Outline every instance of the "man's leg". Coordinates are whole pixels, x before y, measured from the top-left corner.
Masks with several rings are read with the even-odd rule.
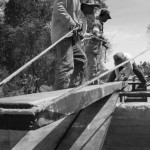
[[[74,71],[72,75],[71,76],[70,87],[75,87],[81,85],[83,81],[85,70],[87,60],[86,56],[84,52],[78,44],[77,44],[73,46],[73,50],[74,64]]]
[[[110,74],[107,82],[113,82],[115,80],[116,76],[115,71],[112,71]]]
[[[133,71],[137,77],[138,77],[144,87],[146,84],[146,80],[143,73],[142,72],[138,67],[135,62],[134,64],[133,62]]]
[[[116,77],[115,71],[116,70],[112,71],[109,77],[107,82],[113,82],[114,81]],[[119,72],[125,67],[120,66],[122,67],[119,67]]]
[[[55,77],[54,90],[56,90],[65,89],[69,87],[70,81],[70,77],[73,72],[74,68],[73,55],[72,42],[71,38],[67,38],[65,39],[59,43],[56,47],[56,60],[55,73]]]
[[[97,57],[96,56],[98,55],[91,53],[86,53],[88,61],[87,64],[87,80],[89,80],[96,76],[97,66]]]

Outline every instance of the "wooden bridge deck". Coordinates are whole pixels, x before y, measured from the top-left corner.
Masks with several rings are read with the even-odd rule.
[[[70,89],[51,92],[12,97],[4,98],[0,99],[0,150],[9,150],[11,149],[16,150],[35,150],[62,149],[60,150],[75,149],[93,149],[102,147],[104,140],[104,136],[106,135],[116,103],[118,99],[118,95],[116,91],[120,90],[126,86],[127,86],[127,82],[115,82],[101,85],[88,86],[72,94],[65,98],[59,99],[60,95],[61,95],[69,91]]]
[[[142,121],[149,123],[149,118],[145,118],[149,116],[147,109],[150,109],[148,97],[146,103],[140,102],[135,104],[131,102],[132,98],[127,104],[127,100],[133,95],[135,100],[140,96],[150,97],[150,90],[148,86],[147,91],[131,91],[136,87],[136,83],[132,83],[124,82],[114,82],[112,83],[108,83],[101,85],[88,86],[78,91],[67,96],[62,97],[65,93],[70,91],[71,89],[43,93],[33,94],[22,96],[8,97],[0,99],[0,150],[100,150],[119,149],[123,150],[123,145],[126,145],[129,149],[132,144],[135,150],[137,148],[135,142],[139,140],[139,147],[146,146],[142,143],[146,141],[146,145],[150,148],[150,144],[148,144],[148,137],[140,133],[146,139],[141,139],[139,134],[134,140],[128,131],[125,137],[120,132],[122,127],[125,130],[129,128],[126,121],[130,120],[130,112],[135,122],[130,122],[134,124],[138,124],[142,130],[147,129],[150,136],[150,131],[145,124],[137,123],[136,117]],[[124,102],[120,102],[120,96],[127,98]],[[116,137],[119,133],[121,135],[119,139]],[[142,112],[138,109],[142,107]],[[120,124],[125,121],[125,127],[124,124]],[[138,131],[136,126],[133,127]],[[137,110],[138,114],[133,110]],[[123,116],[127,114],[128,117]],[[119,126],[119,132],[117,130]],[[123,139],[127,137],[125,141]],[[138,116],[141,112],[142,114]]]
[[[66,97],[61,97],[61,94],[62,95],[69,91],[71,89],[57,91],[49,92],[45,93],[31,94],[23,96],[19,96],[3,98],[0,101],[0,122],[4,122],[0,125],[1,128],[10,128],[15,129],[19,128],[20,129],[25,128],[23,129],[30,128],[36,128],[44,125],[50,123],[59,119],[65,115],[68,115],[77,112],[85,107],[110,94],[111,94],[117,90],[121,89],[126,84],[123,82],[116,82],[112,83],[108,83],[101,85],[88,86],[80,90],[75,93],[73,93]]]
[[[150,108],[148,103],[132,103],[131,101],[127,104],[127,99],[131,96],[135,96],[134,99],[139,98],[136,96],[150,96],[150,90],[148,86],[147,91],[132,91],[136,84],[134,83],[120,82],[114,82],[101,85],[88,86],[66,97],[61,96],[72,89],[69,89],[43,93],[31,94],[23,96],[9,97],[0,99],[0,150],[90,150],[119,149],[123,150],[125,145],[129,149],[131,144],[137,150],[136,141],[139,141],[139,147],[145,146],[144,143],[150,147],[148,143],[148,137],[144,135],[144,139],[143,140],[139,134],[135,140],[130,133],[123,132],[126,136],[124,138],[120,128],[124,128],[124,130],[128,130],[128,126],[126,121],[130,120],[130,117],[134,117],[132,124],[138,124],[143,132],[145,128],[148,132],[150,136],[150,131],[145,124],[137,123],[136,117],[142,121],[149,123],[148,114],[147,108]],[[120,102],[120,97],[126,96],[126,101]],[[141,112],[138,108],[142,108],[142,114],[138,116]],[[121,138],[117,138],[119,132]],[[138,131],[136,126],[133,127]],[[148,97],[146,101],[150,101]],[[138,114],[133,110],[137,110]],[[123,92],[119,90],[124,89]],[[132,109],[128,109],[129,106]],[[123,120],[124,124],[121,124]],[[123,140],[127,137],[125,141]]]

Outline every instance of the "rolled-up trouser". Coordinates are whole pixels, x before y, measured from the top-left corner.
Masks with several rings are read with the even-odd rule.
[[[112,82],[116,79],[116,75],[115,70],[110,73],[107,83],[108,82]],[[125,67],[120,66],[122,67],[119,67],[119,71],[120,71]]]
[[[144,75],[143,71],[139,68],[138,67],[135,62],[134,64],[133,62],[133,71],[138,78],[142,84],[143,85],[145,86],[146,82],[147,82],[144,76]]]
[[[75,87],[80,85],[81,84],[82,84],[84,76],[85,68],[87,60],[87,58],[84,51],[83,51],[81,47],[77,42],[73,47],[74,66],[74,70],[72,75],[71,76],[70,86],[68,87]]]
[[[88,62],[87,60],[87,71],[86,69],[87,73],[86,71],[87,75],[86,73],[87,77],[87,80],[89,80],[96,76],[98,70],[100,70],[99,65],[99,61],[96,59],[98,59],[98,55],[96,54],[87,52],[86,54]],[[94,84],[97,83],[96,80]]]
[[[135,62],[131,65],[133,66],[133,71],[134,73],[138,78],[143,85],[147,84],[146,83],[146,80],[142,71],[142,70],[139,69]],[[116,76],[115,71],[112,71],[109,77],[108,82],[113,82],[115,80]],[[121,71],[123,68],[124,67],[119,67],[119,71]]]
[[[55,71],[55,75],[54,90],[56,90],[65,89],[69,87],[70,81],[70,77],[73,72],[74,68],[73,52],[72,39],[73,38],[65,38],[65,39],[60,42],[60,43],[56,45],[56,58]]]

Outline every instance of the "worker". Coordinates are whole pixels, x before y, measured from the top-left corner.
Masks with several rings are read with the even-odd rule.
[[[73,47],[74,63],[74,70],[72,75],[71,76],[70,86],[68,87],[76,87],[82,84],[84,80],[85,71],[87,60],[87,58],[84,51],[84,47],[85,45],[81,42],[80,41],[84,38],[89,36],[91,34],[87,33],[87,18],[94,18],[94,9],[96,8],[100,8],[100,5],[98,4],[96,4],[91,1],[90,1],[86,3],[81,3],[81,12],[80,17],[83,23],[83,28],[81,32],[80,31],[80,36],[81,38],[76,40],[76,44]]]
[[[146,86],[146,82],[147,82],[143,73],[141,69],[139,69],[137,65],[133,59],[132,55],[128,53],[123,52],[119,52],[115,54],[114,55],[113,57],[114,61],[114,65],[116,66],[126,61],[131,60],[122,66],[116,69],[111,73],[109,77],[108,82],[112,82],[116,79],[118,81],[124,81],[128,80],[129,76],[133,73],[132,72],[138,77],[142,84],[141,87],[145,87]]]
[[[82,31],[83,24],[80,18],[80,4],[81,6],[80,0],[55,0],[54,2],[52,15],[51,30],[51,38],[52,44],[54,43],[64,36],[69,32],[73,30],[77,27],[79,31]],[[74,70],[74,63],[73,46],[76,44],[74,38],[73,34],[71,34],[66,37],[60,42],[56,45],[55,50],[56,48],[56,56],[55,73],[54,90],[57,90],[69,88],[70,84],[71,76]]]
[[[105,22],[109,19],[111,19],[110,15],[108,10],[104,9],[102,9],[98,17],[93,23],[91,27],[91,39],[90,37],[86,44],[86,53],[88,61],[87,66],[87,80],[93,79],[92,78],[97,76],[100,72],[102,64],[101,66],[100,62],[101,63],[100,59],[101,59],[100,55],[102,54],[102,46],[105,46],[106,48],[107,41],[105,39],[103,35],[103,26],[104,22]],[[91,84],[99,84],[99,80],[98,80]]]

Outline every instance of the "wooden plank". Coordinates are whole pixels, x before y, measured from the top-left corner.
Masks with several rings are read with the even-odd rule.
[[[0,150],[10,150],[15,144],[16,146],[16,142],[17,144],[23,136],[24,138],[24,135],[29,131],[25,131],[11,130],[0,130]]]
[[[113,93],[114,92],[121,89],[127,85],[127,82],[115,82],[111,83],[107,83],[102,85],[97,85],[89,86],[85,87],[74,93],[73,93],[66,97],[60,98],[59,97],[69,91],[69,89],[65,90],[62,90],[46,93],[31,94],[17,97],[18,96],[5,98],[0,99],[0,107],[1,105],[0,112],[0,122],[2,122],[2,127],[6,126],[5,123],[7,123],[7,126],[11,125],[12,128],[20,124],[26,125],[28,128],[28,124],[29,122],[29,126],[34,127],[34,126],[39,127],[57,120],[61,118],[65,115],[71,114],[80,110],[84,108],[102,98]],[[29,104],[26,106],[30,106],[30,108],[25,108],[26,104]],[[7,122],[11,121],[11,124]],[[20,105],[21,103],[21,109],[20,107],[19,109]],[[24,124],[24,120],[26,121]],[[15,124],[13,127],[13,123]],[[23,118],[22,120],[20,119]],[[1,123],[0,126],[1,128]]]
[[[128,97],[123,101],[126,102],[147,102],[147,97]]]
[[[32,130],[27,133],[12,149],[13,150],[31,150],[35,149],[40,150],[47,150],[49,149],[54,150],[57,145],[58,144],[60,140],[68,129],[74,120],[78,115],[78,113],[71,115],[63,118],[53,123],[35,130]]]
[[[98,130],[88,143],[87,143],[83,149],[84,150],[102,150],[106,136],[111,122],[112,116],[110,116],[104,123],[102,127]]]
[[[0,105],[4,104],[7,105],[15,105],[13,106],[20,104],[24,105],[27,104],[34,107],[30,110],[35,111],[39,111],[47,108],[47,106],[51,107],[52,111],[54,111],[58,112],[59,109],[60,113],[63,113],[64,109],[65,108],[59,108],[57,107],[62,107],[60,105],[66,106],[66,102],[67,104],[67,111],[69,107],[70,108],[68,105],[71,105],[71,109],[72,108],[77,105],[77,106],[83,104],[83,102],[86,106],[91,103],[112,93],[117,90],[121,89],[122,88],[126,85],[128,85],[123,82],[116,82],[112,83],[107,83],[100,85],[96,85],[84,87],[85,88],[81,89],[75,93],[72,94],[62,99],[57,99],[59,100],[55,101],[54,100],[67,92],[69,92],[69,89],[55,91],[49,92],[40,93],[24,95],[22,96],[18,96],[3,98],[0,99]],[[15,108],[13,112],[13,108],[11,109],[8,108],[11,113],[15,113],[14,114],[23,112],[24,113],[29,111],[29,109],[20,110]],[[8,113],[9,115],[9,112],[7,112],[7,108],[5,108],[2,113]],[[71,103],[74,102],[73,107],[70,103],[71,100]],[[36,110],[34,109],[33,108],[36,107]],[[83,107],[85,107],[84,104]],[[86,101],[84,100],[87,99]],[[55,105],[55,107],[53,106],[54,105]],[[75,103],[74,101],[75,99]]]
[[[141,84],[141,82],[128,82],[129,85],[137,85]]]
[[[131,92],[121,92],[120,91],[119,96],[123,96],[134,97],[150,97],[150,91],[133,91],[135,92],[131,91],[133,92],[129,91]]]
[[[115,108],[117,100],[118,100],[118,94],[113,94],[109,99],[108,101],[104,101],[106,102],[102,105],[97,102],[94,104],[83,110],[68,132],[66,136],[65,136],[60,144],[57,149],[58,150],[68,150],[66,149],[73,150],[77,150],[86,149],[86,148],[90,150],[91,147],[88,146],[92,145],[94,146],[93,150],[97,146],[99,145],[99,148],[101,148],[103,144],[108,127],[110,122],[109,117],[111,117],[112,114]],[[96,142],[96,144],[93,143]]]

